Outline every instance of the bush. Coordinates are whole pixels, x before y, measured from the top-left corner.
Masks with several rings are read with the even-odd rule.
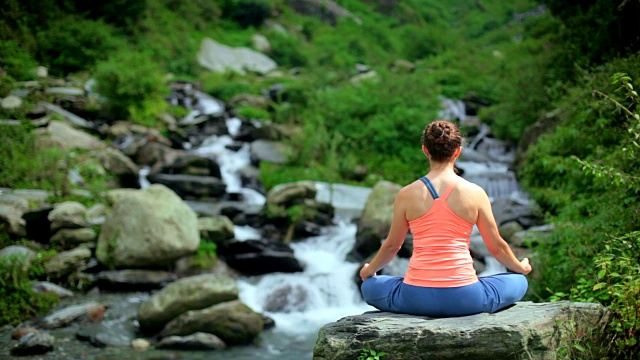
[[[567,109],[555,131],[541,138],[528,151],[526,165],[521,173],[522,183],[549,216],[549,220],[557,223],[555,235],[538,246],[540,278],[530,286],[543,300],[555,293],[569,293],[581,278],[594,279],[597,271],[593,264],[593,258],[602,254],[605,248],[602,239],[608,237],[620,237],[639,230],[640,213],[629,210],[639,208],[640,179],[635,175],[640,164],[638,154],[640,135],[640,117],[637,112],[640,101],[628,75],[616,74],[611,84],[600,85],[611,67],[638,69],[634,66],[640,58],[635,57],[597,70],[585,77],[583,84],[569,90],[562,102]]]
[[[251,26],[256,27],[260,26],[264,21],[265,19],[269,17],[271,10],[269,4],[264,0],[236,0],[232,1],[229,1],[224,10],[224,15],[232,19],[242,27],[247,28]]]
[[[198,250],[194,256],[190,259],[190,265],[197,269],[210,269],[216,266],[217,258],[217,247],[216,243],[206,239],[201,239]]]
[[[271,31],[268,38],[272,49],[270,56],[280,67],[301,67],[306,66],[309,62],[308,58],[303,49],[306,45],[306,44],[295,36],[282,34],[276,31]]]
[[[129,118],[139,124],[152,127],[158,124],[156,116],[166,109],[168,105],[164,100],[163,96],[168,90],[164,83],[163,76],[159,66],[144,54],[132,51],[119,51],[111,56],[108,60],[98,64],[95,74],[97,85],[97,91],[106,98],[106,104],[111,113],[113,119]]]
[[[638,258],[640,251],[640,232],[636,231],[623,236],[607,238],[604,242],[604,249],[596,255],[593,262],[599,272],[594,276],[580,279],[579,283],[571,290],[570,301],[598,302],[606,306],[612,312],[604,336],[583,340],[592,351],[601,354],[597,358],[602,358],[602,354],[610,357],[631,359],[640,357],[640,345],[637,341],[640,331],[640,262]],[[561,298],[565,294],[559,294]]]
[[[31,56],[31,55],[21,48],[19,44],[14,41],[0,41],[0,68],[6,71],[9,76],[16,80],[20,81],[29,80],[34,78],[34,68],[38,65]],[[4,96],[10,89],[8,88],[1,92],[0,92],[0,96]],[[4,86],[5,85],[0,85],[0,91]],[[3,77],[2,82],[7,81]]]
[[[41,264],[42,258],[41,254],[33,260],[31,265],[27,267],[26,256],[19,254],[1,257],[0,260],[0,325],[10,324],[15,326],[22,321],[45,312],[57,303],[58,299],[56,295],[51,293],[46,293],[40,294],[34,293],[31,287],[33,279],[45,273]]]
[[[49,28],[38,33],[37,38],[38,44],[37,55],[40,62],[47,64],[51,73],[60,76],[64,76],[70,73],[91,69],[100,60],[104,58],[105,54],[109,54],[124,45],[122,41],[114,36],[112,28],[100,21],[93,21],[78,17],[69,16],[51,24]]]
[[[51,190],[60,195],[66,193],[70,187],[67,177],[67,172],[71,165],[71,160],[66,151],[56,148],[36,149],[35,138],[30,125],[15,126],[11,125],[0,125],[0,153],[4,154],[0,158],[0,187],[19,188],[35,188]]]
[[[259,94],[260,90],[258,86],[253,85],[236,73],[230,71],[223,73],[209,72],[202,76],[203,89],[207,93],[224,101],[227,101],[236,96],[242,94]]]

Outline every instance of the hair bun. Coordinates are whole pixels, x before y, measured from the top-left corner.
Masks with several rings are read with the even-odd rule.
[[[438,120],[427,125],[423,132],[423,143],[427,148],[431,156],[431,158],[437,161],[445,161],[451,158],[455,152],[462,143],[463,139],[457,126],[452,122],[444,120]]]

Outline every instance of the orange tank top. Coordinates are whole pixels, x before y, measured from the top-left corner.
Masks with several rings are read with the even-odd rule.
[[[457,216],[450,208],[447,203],[448,197],[457,184],[457,182],[450,185],[445,191],[441,197],[435,198],[431,209],[424,215],[408,222],[413,238],[413,253],[410,259],[409,267],[404,279],[404,283],[415,286],[443,288],[457,287],[469,285],[478,281],[469,249],[471,232],[473,228],[473,224]]]

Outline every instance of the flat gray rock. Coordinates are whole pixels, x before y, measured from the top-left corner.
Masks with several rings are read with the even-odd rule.
[[[519,302],[514,306],[494,314],[484,313],[470,316],[453,318],[433,318],[383,312],[369,312],[355,316],[349,316],[323,326],[320,330],[314,351],[313,360],[331,359],[336,360],[356,359],[363,348],[387,352],[383,360],[422,359],[485,359],[489,360],[510,359],[555,359],[560,336],[569,326],[558,326],[557,321],[572,320],[579,329],[594,331],[601,328],[608,312],[600,304],[560,302],[548,303]]]

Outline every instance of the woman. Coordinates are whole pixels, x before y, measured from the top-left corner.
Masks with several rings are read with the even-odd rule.
[[[454,164],[461,152],[463,139],[457,126],[451,122],[439,120],[428,125],[423,131],[422,150],[430,161],[430,170],[427,175],[401,189],[395,199],[393,221],[388,235],[374,259],[362,267],[360,274],[363,281],[361,291],[366,302],[380,310],[435,317],[463,316],[486,312],[492,313],[521,300],[527,289],[528,284],[525,275],[532,271],[527,257],[520,261],[515,257],[509,246],[500,236],[488,196],[482,188],[459,177],[454,171]],[[478,278],[469,250],[470,236],[475,224],[492,255],[511,272]],[[413,235],[414,248],[405,277],[376,276],[376,272],[383,268],[394,258],[401,247],[409,228]]]

